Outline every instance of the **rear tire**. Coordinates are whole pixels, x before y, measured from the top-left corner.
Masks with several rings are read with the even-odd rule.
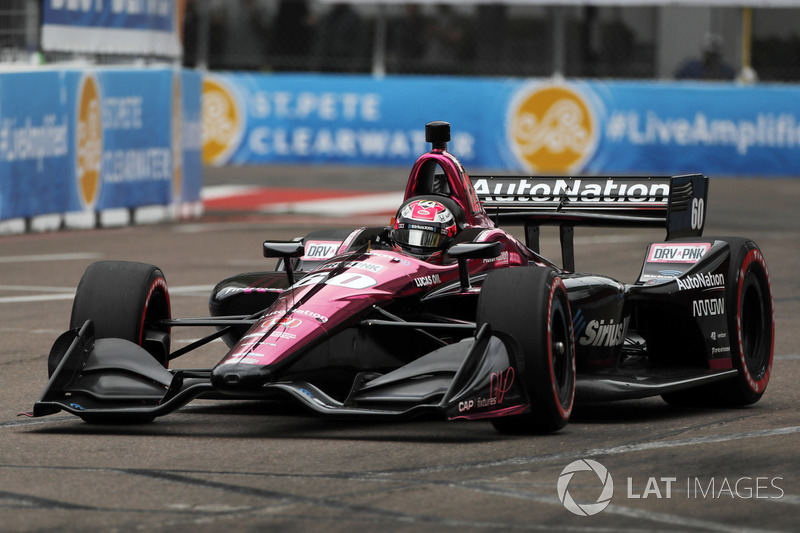
[[[482,287],[478,305],[477,322],[479,328],[485,323],[489,323],[492,329],[512,336],[520,345],[523,355],[522,373],[530,403],[531,413],[492,419],[492,423],[499,432],[517,434],[548,433],[561,429],[567,424],[574,404],[575,382],[575,352],[571,316],[566,288],[554,269],[542,267],[521,267],[494,271],[487,278]]]
[[[734,406],[750,405],[758,401],[763,395],[769,381],[773,361],[774,343],[774,323],[771,287],[766,262],[758,246],[753,241],[745,241],[735,247],[731,242],[732,256],[736,259],[732,264],[730,272],[731,282],[727,292],[729,330],[731,334],[731,354],[733,366],[738,370],[737,378],[719,384],[721,397],[726,404]]]
[[[706,386],[662,395],[663,399],[672,405],[684,407],[715,405],[733,407],[754,404],[763,396],[771,374],[774,346],[774,321],[771,288],[767,266],[762,253],[754,242],[740,238],[726,238],[731,250],[731,261],[728,273],[728,285],[726,291],[726,308],[732,365],[738,372],[735,378]]]
[[[166,368],[170,347],[170,328],[157,325],[157,321],[171,318],[170,301],[166,280],[161,270],[152,265],[142,263],[121,261],[100,261],[89,265],[78,286],[72,309],[70,328],[79,328],[90,318],[94,324],[95,338],[120,338],[136,343],[144,348]]]

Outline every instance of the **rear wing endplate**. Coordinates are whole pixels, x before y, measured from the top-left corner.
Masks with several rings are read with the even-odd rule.
[[[539,227],[543,225],[558,225],[560,229],[564,270],[574,271],[574,252],[572,238],[575,226],[628,227],[665,227],[667,232],[666,240],[683,237],[702,236],[707,202],[708,178],[700,174],[678,176],[580,177],[525,176],[471,176],[471,180],[479,199],[489,216],[513,224],[524,224],[528,248],[539,251]]]

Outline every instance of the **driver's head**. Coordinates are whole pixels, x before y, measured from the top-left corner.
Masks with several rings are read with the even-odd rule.
[[[400,207],[390,234],[391,239],[405,251],[416,256],[427,257],[438,251],[446,249],[451,243],[459,228],[453,209],[447,207],[444,200],[424,198],[413,198],[408,200]]]

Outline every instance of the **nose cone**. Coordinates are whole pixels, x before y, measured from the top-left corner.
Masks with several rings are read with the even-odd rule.
[[[269,381],[272,372],[271,368],[259,365],[240,363],[226,364],[219,365],[212,370],[211,378],[211,382],[214,387],[222,391],[232,393],[240,392],[245,393],[256,391]]]

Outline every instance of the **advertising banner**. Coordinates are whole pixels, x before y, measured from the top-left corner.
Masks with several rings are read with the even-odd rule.
[[[161,57],[179,58],[182,53],[179,29],[179,5],[177,0],[44,0],[42,10],[42,29],[41,44],[43,50],[94,53],[154,55]]]
[[[98,69],[94,70],[64,70],[0,73],[0,220],[32,218],[43,215],[63,215],[80,225],[93,225],[97,214],[117,210],[127,220],[127,214],[143,206],[161,206],[181,209],[184,204],[199,203],[202,183],[200,98],[202,78],[195,72],[166,69]]]
[[[424,140],[424,123],[442,119],[452,124],[451,150],[469,168],[537,173],[646,173],[677,174],[696,171],[711,175],[797,175],[795,162],[800,152],[800,87],[788,85],[741,85],[692,82],[630,82],[538,79],[530,80],[501,80],[453,78],[281,75],[231,73],[206,75],[203,85],[203,159],[207,164],[336,163],[367,165],[407,165],[428,148]]]
[[[173,185],[172,202],[180,204],[199,202],[202,206],[201,197],[203,164],[202,159],[202,75],[196,71],[190,70],[181,70],[176,80],[173,76],[173,87],[172,144],[177,167],[175,180]]]
[[[64,77],[58,72],[33,72],[25,74],[0,74],[0,219],[27,217],[40,213],[66,210],[70,186],[69,181],[56,177],[71,175],[69,162],[71,121],[62,90]],[[31,106],[21,106],[20,102],[36,102]]]
[[[203,98],[204,160],[211,164],[239,163],[296,162],[405,165],[427,149],[424,137],[424,124],[433,119],[452,117],[455,148],[466,160],[489,156],[486,143],[491,137],[479,135],[481,125],[489,115],[487,106],[498,94],[496,83],[477,79],[467,81],[460,79],[411,78],[376,80],[368,77],[345,76],[226,74],[205,76]],[[473,150],[486,151],[484,155],[473,154]]]

